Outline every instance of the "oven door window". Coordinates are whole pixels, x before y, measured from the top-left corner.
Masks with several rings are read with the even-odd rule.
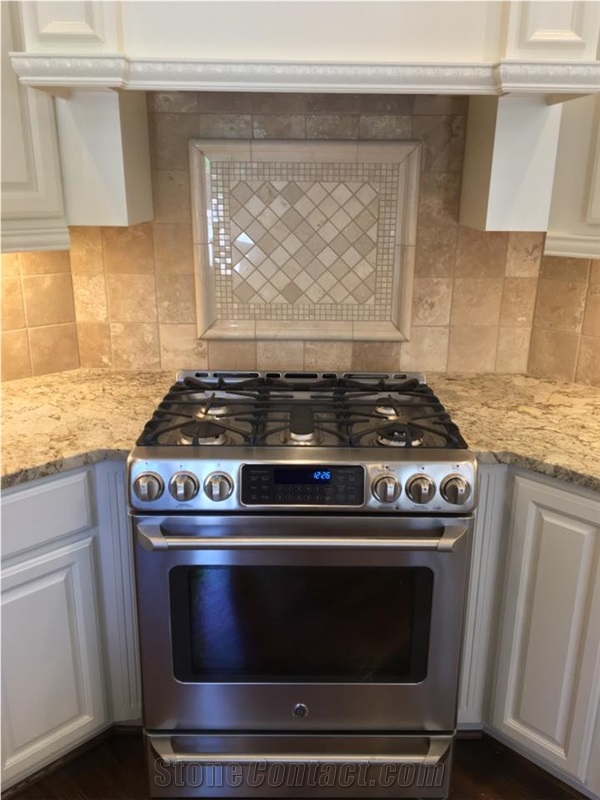
[[[418,683],[426,678],[433,585],[433,571],[423,567],[188,566],[178,566],[170,571],[171,625],[175,677],[182,682],[311,682]]]

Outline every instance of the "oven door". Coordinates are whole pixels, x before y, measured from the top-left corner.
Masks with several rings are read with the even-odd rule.
[[[338,516],[246,516],[135,519],[137,582],[145,726],[147,730],[192,731],[404,731],[451,732],[454,728],[471,519]]]

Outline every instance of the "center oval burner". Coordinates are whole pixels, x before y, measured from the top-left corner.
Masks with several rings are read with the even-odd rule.
[[[224,427],[213,422],[201,421],[191,421],[181,426],[180,433],[180,444],[191,445],[214,446],[221,446],[228,443],[228,438]]]

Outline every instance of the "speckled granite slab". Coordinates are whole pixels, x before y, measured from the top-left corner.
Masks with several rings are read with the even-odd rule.
[[[163,372],[122,372],[83,369],[9,382],[2,385],[2,488],[102,460],[125,458],[152,412],[174,380],[174,374]],[[469,376],[429,374],[428,382],[452,415],[470,446],[482,462],[512,464],[600,492],[600,390],[576,384],[568,384],[522,376],[502,375]]]

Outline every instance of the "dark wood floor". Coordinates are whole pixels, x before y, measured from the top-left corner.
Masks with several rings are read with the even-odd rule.
[[[148,796],[146,788],[142,744],[140,734],[113,734],[57,768],[48,770],[35,781],[26,786],[9,790],[2,797],[12,800],[146,800]],[[456,745],[451,800],[563,800],[584,799],[581,795],[490,738],[485,736],[481,738],[460,739]]]

